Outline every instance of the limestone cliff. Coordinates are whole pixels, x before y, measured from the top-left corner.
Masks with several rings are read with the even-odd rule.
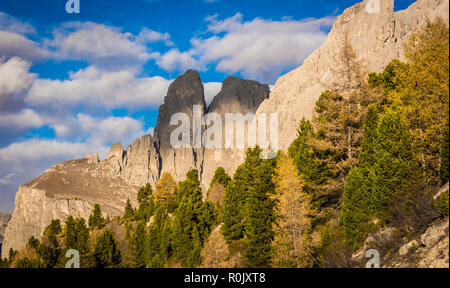
[[[136,200],[137,188],[127,184],[120,176],[120,169],[116,169],[118,160],[115,156],[99,162],[96,154],[88,156],[84,159],[67,161],[56,165],[34,180],[20,187],[16,195],[14,210],[5,232],[2,248],[2,255],[7,255],[10,248],[19,249],[23,247],[31,236],[40,238],[46,226],[54,219],[65,220],[68,216],[88,218],[95,204],[100,203],[104,216],[122,215],[127,199]]]
[[[190,70],[175,80],[171,85],[160,109],[154,135],[147,135],[125,148],[119,143],[113,145],[105,160],[100,161],[95,153],[83,159],[64,162],[46,171],[43,175],[19,188],[16,197],[15,208],[5,232],[2,254],[10,248],[21,249],[31,236],[40,237],[43,230],[55,217],[63,220],[70,215],[87,218],[94,204],[99,202],[105,214],[113,216],[122,214],[127,199],[134,200],[138,186],[148,183],[155,183],[163,172],[169,172],[178,180],[182,180],[189,169],[198,168],[204,188],[206,188],[217,166],[223,166],[230,175],[243,160],[243,152],[235,149],[205,150],[201,148],[189,148],[173,149],[170,144],[170,134],[177,126],[170,125],[170,118],[175,113],[182,112],[187,114],[193,128],[193,105],[199,105],[201,114],[207,111],[219,114],[238,112],[278,113],[279,137],[279,148],[286,149],[295,137],[297,124],[302,117],[311,118],[315,102],[323,91],[328,88],[340,76],[332,71],[343,37],[347,34],[364,66],[365,71],[379,71],[394,58],[402,58],[402,48],[413,30],[424,23],[426,18],[441,17],[448,21],[449,0],[419,0],[404,11],[393,12],[393,0],[379,0],[379,7],[373,4],[378,0],[366,0],[347,9],[338,17],[325,43],[306,60],[302,66],[279,78],[268,99],[269,86],[233,77],[226,78],[222,90],[215,98],[208,109],[205,104],[203,84],[197,72]],[[191,134],[190,143],[196,135]]]
[[[191,132],[190,139],[190,148],[183,148],[173,149],[170,142],[170,136],[172,132],[179,125],[170,125],[170,118],[176,113],[184,113],[189,116],[190,126],[191,131],[194,131],[193,126],[201,127],[201,122],[193,117],[193,111],[194,105],[200,106],[200,118],[206,111],[206,106],[204,94],[204,87],[197,71],[189,70],[183,75],[179,77],[170,85],[167,95],[164,99],[164,104],[160,106],[159,110],[157,126],[155,128],[155,142],[159,150],[161,162],[161,174],[165,172],[169,172],[178,180],[182,180],[190,169],[195,168],[201,173],[202,169],[203,158],[201,146],[194,147],[194,137],[198,137]]]
[[[127,198],[134,201],[138,187],[149,183],[154,184],[164,172],[169,172],[178,180],[183,180],[190,169],[195,168],[209,180],[204,186],[205,189],[218,165],[226,166],[231,174],[243,159],[243,151],[232,149],[224,156],[214,158],[202,148],[188,148],[174,149],[170,142],[170,134],[178,125],[170,125],[171,115],[181,112],[189,116],[191,132],[193,127],[193,105],[199,105],[201,116],[207,112],[204,96],[204,88],[199,75],[196,71],[189,70],[172,83],[160,109],[154,136],[146,135],[136,140],[125,149],[121,143],[113,144],[104,160],[100,161],[97,154],[90,154],[84,159],[63,162],[46,171],[43,175],[20,187],[16,195],[15,209],[5,232],[5,239],[2,251],[6,254],[10,248],[21,249],[32,235],[39,238],[47,225],[54,219],[64,220],[70,215],[87,219],[95,203],[99,203],[104,213],[111,216],[122,215]],[[213,101],[210,109],[218,113],[231,112],[255,112],[260,103],[269,96],[269,87],[257,82],[230,77],[225,80],[223,90]],[[208,165],[210,173],[204,173],[204,162]],[[190,140],[192,147],[194,134]]]
[[[342,15],[338,16],[324,44],[304,61],[303,65],[278,79],[268,99],[264,101],[258,109],[257,113],[270,113],[277,112],[279,116],[279,145],[280,149],[286,149],[296,136],[296,128],[300,120],[304,117],[308,119],[312,118],[314,104],[324,90],[329,89],[341,76],[332,71],[336,66],[337,56],[345,33],[358,54],[358,59],[362,61],[364,72],[379,72],[393,59],[397,58],[402,59],[402,52],[404,45],[414,29],[425,23],[427,18],[431,20],[438,16],[448,22],[449,16],[449,0],[419,0],[406,9],[393,13],[394,0],[366,0],[345,10]]]
[[[204,149],[204,169],[202,175],[202,180],[204,187],[208,187],[217,167],[222,166],[228,174],[232,175],[237,167],[244,161],[245,155],[245,149],[239,149],[233,148],[229,149],[225,149],[225,132],[225,113],[240,113],[244,115],[248,113],[255,113],[261,102],[269,97],[270,89],[268,85],[263,85],[255,81],[241,79],[230,75],[223,83],[221,92],[215,97],[208,108],[208,113],[216,113],[221,116],[222,124],[222,145],[223,149]]]
[[[10,215],[8,214],[0,213],[0,249],[2,245],[4,233],[7,226],[8,222],[10,218]],[[0,259],[2,254],[1,253],[1,249],[0,251]]]

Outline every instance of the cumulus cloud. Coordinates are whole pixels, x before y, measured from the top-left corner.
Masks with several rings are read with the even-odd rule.
[[[23,129],[28,128],[34,128],[43,126],[45,124],[45,120],[39,115],[34,111],[30,109],[24,109],[17,113],[12,113],[0,114],[0,129],[5,128]]]
[[[150,43],[163,41],[167,46],[171,46],[174,44],[173,43],[170,39],[170,34],[166,33],[162,33],[152,30],[151,30],[146,27],[144,27],[136,38],[137,42],[140,43]]]
[[[124,107],[130,108],[155,106],[161,104],[170,84],[172,81],[159,76],[138,78],[135,72],[128,70],[124,70],[113,72],[108,72],[92,66],[74,73],[70,73],[70,79],[61,81],[61,80],[38,79],[32,85],[26,98],[26,102],[32,105],[41,105],[57,107],[81,105],[95,107],[103,107],[109,109]]]
[[[222,83],[218,82],[207,82],[209,83],[204,83],[204,91],[206,104],[209,105],[215,96],[220,92],[222,87]]]
[[[33,61],[39,61],[47,57],[47,51],[41,48],[37,42],[31,40],[26,36],[36,34],[34,27],[30,24],[19,20],[16,18],[2,12],[0,12],[0,58],[4,58],[9,59],[15,56],[18,56]]]
[[[172,45],[169,34],[156,32],[145,27],[141,30],[140,34],[136,36],[128,32],[123,32],[121,28],[90,22],[68,22],[53,30],[53,39],[46,41],[46,46],[53,51],[53,57],[60,59],[83,60],[101,67],[112,69],[140,66],[151,59],[155,59],[161,55],[157,52],[150,52],[146,44],[161,41],[166,43],[166,45]]]
[[[7,14],[2,12],[0,12],[0,30],[3,30],[15,32],[15,33],[27,35],[28,34],[35,34],[36,32],[35,28],[30,24],[19,20],[18,19]]]
[[[109,145],[113,142],[121,142],[125,144],[131,144],[130,142],[148,133],[143,130],[143,126],[141,121],[128,117],[110,117],[103,119],[84,114],[77,114],[77,121],[82,134],[90,134],[87,142],[100,147],[105,145]]]
[[[13,110],[23,105],[24,92],[32,83],[34,81],[35,75],[29,72],[29,70],[31,63],[18,57],[14,57],[5,62],[1,57],[0,60],[0,111]]]
[[[81,157],[95,151],[98,147],[94,147],[87,143],[78,143],[62,142],[55,140],[49,140],[34,139],[26,141],[13,143],[4,148],[0,149],[0,161],[11,162],[18,163],[22,161],[30,161],[61,157],[67,159]],[[107,149],[100,147],[103,153]]]
[[[41,49],[37,43],[20,34],[8,31],[4,31],[0,30],[0,57],[5,57],[8,59],[15,56],[19,56],[26,59],[33,61],[40,61],[47,57],[47,51]]]
[[[208,23],[207,33],[213,34],[209,37],[198,37],[191,39],[192,49],[182,52],[174,49],[161,56],[157,62],[160,67],[169,71],[181,68],[185,68],[187,64],[196,67],[204,67],[209,64],[216,64],[216,70],[229,73],[241,72],[244,76],[264,81],[272,84],[283,71],[299,66],[305,59],[325,41],[327,34],[325,30],[332,26],[334,18],[328,17],[317,19],[306,19],[297,21],[288,19],[281,21],[273,21],[256,18],[252,21],[244,22],[242,15],[238,13],[232,17],[220,21],[216,15],[205,18]]]
[[[186,52],[180,52],[179,49],[174,48],[167,52],[157,59],[157,65],[161,68],[167,71],[172,72],[176,70],[179,71],[184,71],[190,69],[205,70],[206,67],[197,58],[193,50]]]
[[[145,134],[152,132],[152,128],[144,131],[141,121],[127,117],[114,117],[102,118],[94,117],[84,114],[78,114],[74,121],[75,123],[73,127],[66,127],[72,132],[87,139],[81,141],[73,142],[69,141],[36,139],[13,143],[5,147],[0,149],[0,210],[7,211],[11,208],[17,187],[35,178],[40,175],[47,169],[57,163],[71,159],[81,158],[91,153],[99,152],[100,158],[104,158],[108,152],[110,143],[120,141],[126,145]]]

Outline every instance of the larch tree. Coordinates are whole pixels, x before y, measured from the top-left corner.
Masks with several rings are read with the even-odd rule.
[[[275,233],[274,246],[274,254],[273,263],[275,267],[296,268],[308,267],[312,266],[310,245],[305,245],[303,240],[310,231],[311,227],[310,210],[309,206],[310,202],[309,196],[302,191],[302,183],[292,159],[281,153],[277,162],[276,172],[274,176],[274,181],[276,185],[275,193],[273,197],[277,204],[276,215],[278,220],[274,226]]]

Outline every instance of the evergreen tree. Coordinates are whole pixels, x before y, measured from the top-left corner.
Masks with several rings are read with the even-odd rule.
[[[116,241],[112,233],[107,230],[101,233],[96,240],[94,247],[93,255],[95,264],[95,267],[100,268],[110,268],[119,267],[121,260],[121,253],[119,249]]]
[[[386,95],[384,102],[386,106],[399,110],[404,117],[405,122],[413,141],[414,146],[418,148],[417,153],[421,163],[424,178],[430,187],[439,184],[441,163],[443,159],[442,154],[446,153],[442,144],[443,134],[445,134],[449,108],[449,51],[448,47],[449,39],[448,24],[439,19],[429,22],[411,36],[404,50],[408,63],[402,63],[394,59],[381,74],[371,74],[369,80],[372,86],[383,90]]]
[[[163,261],[163,259],[167,259],[169,257],[169,253],[171,242],[171,226],[170,219],[165,208],[161,206],[157,206],[153,221],[149,228],[149,232],[147,235],[146,250],[147,248],[147,262],[149,267],[156,268],[152,264],[152,262],[156,256]]]
[[[138,190],[137,199],[138,203],[141,204],[148,203],[150,200],[151,195],[152,197],[152,191],[153,193],[152,187],[149,182],[146,185],[142,187]]]
[[[186,180],[181,181],[177,190],[178,207],[175,211],[175,216],[172,229],[172,248],[177,259],[181,261],[182,265],[192,267],[201,264],[200,252],[205,239],[210,234],[211,228],[215,221],[216,217],[214,206],[211,202],[202,202],[202,193],[198,176],[198,170],[192,169],[186,174]]]
[[[102,213],[101,208],[99,204],[95,204],[94,207],[93,213],[89,216],[89,220],[88,221],[89,227],[94,228],[102,228],[104,224],[104,218],[102,217]]]
[[[134,212],[135,212],[133,208],[129,199],[128,198],[126,204],[123,218],[125,219],[132,220],[134,217]]]
[[[255,179],[255,184],[249,191],[248,198],[245,207],[245,235],[248,248],[245,254],[246,262],[246,266],[254,268],[260,268],[270,266],[273,252],[272,247],[272,243],[274,236],[273,225],[275,218],[274,211],[275,203],[271,198],[275,191],[275,186],[272,180],[274,173],[274,165],[275,161],[271,160],[263,160],[255,169],[254,173]]]
[[[210,184],[210,188],[214,183],[218,183],[226,187],[231,180],[231,177],[228,175],[223,167],[218,167],[215,172]]]
[[[222,227],[222,232],[227,242],[230,243],[235,240],[241,239],[244,237],[245,223],[244,221],[245,217],[245,204],[250,190],[254,185],[255,179],[254,170],[260,165],[261,161],[259,154],[261,150],[258,148],[253,149],[248,149],[246,153],[246,159],[244,163],[237,168],[231,182],[227,185],[224,197],[224,205],[222,219],[224,223]]]
[[[64,234],[65,245],[64,245],[66,250],[72,249],[76,249],[75,248],[77,244],[77,232],[75,227],[76,223],[75,219],[73,216],[69,216],[65,221]]]
[[[141,187],[138,192],[137,199],[139,206],[137,210],[135,211],[134,215],[134,219],[138,221],[141,220],[147,222],[153,214],[154,212],[155,206],[152,187],[148,182],[146,185]]]
[[[134,263],[136,268],[142,268],[146,266],[146,233],[144,224],[141,222],[139,222],[132,237],[130,241],[130,250],[133,257]]]
[[[380,119],[376,132],[367,133],[369,137],[364,140],[369,143],[363,144],[366,150],[361,153],[362,158],[359,165],[353,168],[347,177],[344,192],[341,224],[343,225],[346,243],[354,249],[358,248],[365,238],[368,232],[388,221],[392,215],[394,199],[399,203],[405,203],[408,196],[409,186],[413,178],[417,178],[420,173],[420,169],[415,158],[411,138],[406,127],[403,123],[399,114],[388,110]],[[366,131],[376,122],[374,117],[368,117]]]

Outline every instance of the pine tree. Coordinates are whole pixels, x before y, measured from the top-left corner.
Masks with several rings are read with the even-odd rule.
[[[231,177],[226,173],[224,168],[222,167],[218,167],[215,172],[210,184],[209,188],[207,192],[207,199],[211,200],[216,206],[219,210],[221,210],[223,203],[223,198],[225,193],[225,189],[228,185],[231,180]]]
[[[139,206],[137,210],[135,211],[134,215],[134,219],[138,221],[141,220],[147,222],[153,214],[154,212],[155,206],[152,187],[148,182],[146,185],[141,187],[138,192],[137,199]]]
[[[269,267],[271,263],[273,253],[272,242],[274,237],[273,224],[275,218],[274,211],[275,203],[271,198],[275,191],[275,186],[272,180],[274,173],[274,168],[275,161],[271,160],[262,160],[259,166],[255,167],[254,172],[255,180],[254,178],[255,185],[250,189],[245,207],[245,231],[246,241],[248,248],[245,254],[246,264],[249,267],[256,268]]]
[[[169,253],[171,242],[171,224],[170,219],[165,208],[161,206],[157,206],[153,221],[149,228],[149,232],[147,235],[146,245],[147,253],[147,262],[149,267],[152,267],[151,263],[153,259],[157,254],[160,259],[165,259],[169,257]]]
[[[137,199],[138,203],[142,205],[142,204],[147,203],[150,201],[150,197],[152,196],[152,191],[153,193],[152,187],[149,182],[146,185],[142,187],[138,190]]]
[[[187,261],[191,251],[193,250],[192,234],[194,226],[194,209],[193,204],[191,200],[187,199],[188,198],[184,196],[176,211],[172,230],[172,247],[174,251],[174,254],[178,260],[180,260],[183,266],[187,266],[188,265]]]
[[[104,218],[102,217],[102,213],[101,208],[99,204],[95,204],[94,207],[93,213],[89,216],[89,220],[88,221],[89,227],[94,228],[102,228],[102,227],[104,224]]]
[[[260,165],[261,161],[259,157],[259,152],[262,151],[258,148],[253,149],[248,149],[246,153],[246,159],[244,163],[237,168],[231,182],[227,185],[224,197],[224,205],[222,219],[224,223],[222,227],[222,232],[227,242],[230,243],[236,240],[242,239],[244,236],[245,225],[244,221],[245,217],[245,205],[249,192],[252,188],[255,181],[254,173],[254,169]]]
[[[116,241],[113,235],[110,231],[106,230],[100,234],[96,240],[94,247],[93,255],[96,268],[112,268],[119,267],[121,260],[121,253],[119,249]]]
[[[128,198],[126,204],[123,218],[126,219],[132,220],[134,217],[134,212],[135,212],[131,204],[131,202]]]
[[[70,216],[66,219],[65,224],[64,231],[65,249],[67,250],[72,249],[76,249],[74,248],[77,244],[77,233],[75,225],[76,225],[76,222],[73,216]]]
[[[223,167],[218,167],[215,172],[210,184],[211,187],[214,183],[218,183],[226,187],[231,180],[231,177],[228,175]]]
[[[371,74],[371,86],[379,87],[387,94],[384,102],[388,106],[399,110],[404,117],[405,122],[413,141],[414,146],[418,148],[418,154],[421,164],[424,178],[430,187],[439,184],[441,161],[443,160],[442,139],[446,129],[445,124],[448,118],[449,104],[449,50],[448,46],[449,36],[448,24],[438,18],[433,22],[428,22],[418,31],[412,35],[404,49],[407,63],[401,63],[397,60],[392,61],[383,72],[377,75]]]
[[[146,266],[146,233],[144,224],[141,222],[139,222],[131,239],[130,240],[130,250],[133,257],[134,263],[136,268],[142,268]]]
[[[364,240],[368,232],[389,221],[392,215],[394,201],[407,204],[408,190],[413,177],[417,179],[420,174],[420,169],[414,155],[412,141],[407,128],[403,123],[399,113],[388,110],[379,121],[371,108],[366,123],[366,133],[368,137],[364,140],[362,153],[360,155],[361,161],[358,166],[353,167],[346,180],[341,218],[341,223],[344,229],[345,241],[352,249],[356,250]],[[377,121],[378,125],[376,131],[371,131]]]

